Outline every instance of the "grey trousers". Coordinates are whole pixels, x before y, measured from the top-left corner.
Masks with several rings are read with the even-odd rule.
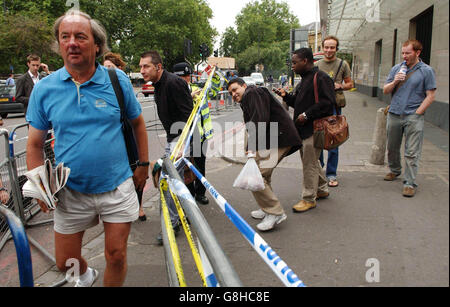
[[[403,136],[405,136],[405,146],[404,153],[405,165],[404,180],[403,182],[405,186],[416,187],[415,181],[418,171],[418,165],[422,150],[423,141],[424,119],[424,115],[413,114],[409,115],[401,115],[401,116],[389,113],[387,119],[387,140],[388,162],[389,167],[392,173],[400,175],[402,169],[401,158],[401,147]]]

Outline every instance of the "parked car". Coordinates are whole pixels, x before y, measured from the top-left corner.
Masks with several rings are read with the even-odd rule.
[[[244,76],[243,79],[247,85],[248,86],[252,85],[256,85],[256,83],[252,77],[248,76]]]
[[[251,73],[250,77],[254,80],[256,85],[259,86],[264,86],[265,84],[264,78],[262,74],[261,73],[253,72],[255,73]]]
[[[9,113],[23,113],[25,112],[24,105],[20,103],[15,102],[15,98],[16,88],[15,86],[7,86],[3,84],[0,84],[0,115],[3,119],[7,117]]]
[[[154,86],[153,86],[151,81],[148,82],[142,85],[142,93],[143,93],[145,97],[147,97],[154,94]]]

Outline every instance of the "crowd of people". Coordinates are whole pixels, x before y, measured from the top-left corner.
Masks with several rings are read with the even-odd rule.
[[[288,106],[294,109],[293,122],[295,126],[285,125],[286,111],[280,108],[268,92],[245,84],[244,80],[239,78],[231,81],[228,85],[228,91],[235,101],[240,103],[246,124],[253,123],[252,127],[257,126],[258,122],[277,122],[280,131],[276,148],[269,141],[259,148],[246,148],[248,157],[255,157],[264,180],[265,186],[264,191],[252,192],[260,209],[250,212],[253,218],[263,220],[256,227],[262,231],[270,230],[287,218],[271,188],[271,176],[274,168],[285,156],[299,150],[303,168],[303,175],[301,200],[292,207],[294,212],[301,213],[316,207],[318,200],[331,196],[329,187],[338,187],[337,173],[339,154],[339,147],[329,150],[325,173],[324,152],[315,144],[313,121],[329,116],[342,114],[342,108],[346,106],[344,91],[354,88],[348,63],[336,56],[339,46],[339,39],[333,36],[329,36],[323,39],[322,46],[326,57],[314,64],[312,49],[302,48],[295,51],[292,57],[292,70],[301,76],[301,81],[292,92],[287,92],[283,87],[273,90]],[[401,164],[400,151],[403,135],[405,139],[405,172],[402,196],[413,197],[416,192],[416,179],[423,140],[424,113],[434,100],[436,85],[433,69],[419,59],[423,46],[416,40],[408,40],[403,43],[402,54],[404,62],[393,67],[384,87],[384,94],[392,94],[392,103],[386,110],[387,116],[387,140],[388,162],[390,171],[383,180],[392,181],[401,174]],[[276,156],[269,168],[264,161],[271,156]],[[249,139],[258,137],[258,130],[254,128]],[[293,135],[294,131],[301,137],[301,147]],[[314,90],[318,86],[318,98]],[[402,64],[406,67],[405,71],[401,71]]]
[[[30,125],[27,147],[27,166],[29,170],[44,164],[43,150],[48,130],[53,129],[56,141],[54,149],[57,162],[62,162],[72,170],[66,185],[58,196],[59,202],[54,214],[55,256],[58,269],[64,273],[69,269],[66,265],[68,259],[78,259],[80,266],[80,276],[75,285],[82,287],[92,286],[99,276],[98,271],[90,267],[81,254],[82,242],[85,231],[102,221],[105,235],[105,251],[106,267],[103,280],[105,286],[121,286],[126,278],[127,268],[127,243],[132,221],[146,219],[142,206],[142,193],[148,179],[152,176],[154,185],[158,187],[160,162],[149,158],[147,133],[141,107],[135,96],[130,80],[123,71],[126,65],[120,55],[108,52],[106,32],[99,22],[83,12],[71,10],[55,21],[54,35],[64,66],[51,74],[38,56],[30,56],[27,60],[29,71],[17,81],[18,98],[27,107],[26,120]],[[302,193],[299,202],[292,206],[293,211],[300,213],[315,208],[318,200],[330,196],[330,189],[338,186],[337,170],[339,150],[329,151],[325,170],[322,150],[314,146],[313,121],[334,114],[341,114],[346,101],[343,92],[353,87],[348,63],[336,57],[339,46],[338,38],[331,36],[323,39],[325,58],[315,64],[311,48],[297,49],[292,56],[292,70],[301,76],[301,83],[290,93],[281,87],[273,90],[288,106],[294,109],[293,119],[270,91],[264,87],[248,86],[243,79],[236,77],[228,82],[227,89],[235,102],[240,103],[245,124],[253,123],[256,128],[247,130],[246,154],[250,158],[255,158],[264,181],[264,190],[252,192],[259,209],[251,212],[251,217],[262,220],[256,227],[261,231],[269,231],[288,218],[271,185],[271,179],[274,169],[285,157],[298,151],[303,165]],[[393,67],[384,89],[385,94],[394,93],[388,117],[388,152],[390,172],[385,179],[393,180],[401,174],[400,147],[403,134],[406,139],[404,196],[413,196],[423,137],[423,113],[433,100],[436,87],[433,70],[419,59],[422,46],[416,40],[403,43],[402,53],[408,68],[407,72],[400,72],[400,64]],[[166,132],[165,158],[170,155],[182,130],[192,111],[199,88],[190,83],[191,67],[185,62],[173,66],[173,74],[164,68],[163,59],[157,51],[151,50],[141,54],[139,65],[144,80],[153,82],[158,116]],[[123,134],[118,101],[107,70],[112,69],[116,72],[123,95],[126,117],[130,120],[136,140],[139,160],[134,169],[130,168]],[[200,111],[201,115],[191,149],[204,148],[212,133],[212,128],[208,105],[204,104]],[[205,189],[199,180],[189,181],[184,178],[192,195],[199,204],[208,205]],[[176,234],[180,229],[180,222],[174,202],[169,192],[165,190],[172,226]],[[270,128],[257,130],[261,122],[278,124],[278,138],[275,143],[270,140]],[[205,176],[205,151],[192,159],[200,171]],[[319,103],[315,101],[313,80],[317,80]],[[183,179],[185,164],[181,162],[176,168]],[[40,67],[48,76],[42,79],[38,73]],[[258,143],[265,132],[267,140],[263,145]],[[43,212],[49,211],[44,203],[38,201]],[[103,55],[103,66],[95,60]],[[156,239],[162,244],[161,232]]]

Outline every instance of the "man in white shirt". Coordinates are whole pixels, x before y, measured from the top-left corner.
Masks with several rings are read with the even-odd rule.
[[[23,104],[25,113],[27,109],[28,105],[28,101],[34,86],[38,81],[45,76],[39,74],[39,69],[42,68],[46,75],[50,74],[47,64],[41,63],[40,57],[36,55],[32,54],[27,57],[27,65],[29,69],[26,73],[21,76],[17,81],[16,92],[16,101]]]
[[[15,75],[11,73],[7,79],[5,84],[8,86],[15,86],[14,76]]]

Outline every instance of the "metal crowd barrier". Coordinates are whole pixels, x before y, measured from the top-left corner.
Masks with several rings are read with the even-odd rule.
[[[221,286],[228,287],[242,287],[242,284],[237,274],[223,251],[210,227],[183,181],[177,172],[175,167],[168,157],[163,162],[163,172],[169,176],[169,186],[171,190],[178,198],[185,213],[198,237],[200,243],[199,246],[203,248],[217,280]],[[161,213],[162,232],[169,280],[170,286],[179,286],[177,279],[177,275],[174,262],[170,256],[172,253],[170,247],[168,234],[164,225],[165,221]]]
[[[279,256],[275,252],[264,240],[260,235],[253,230],[250,226],[218,192],[207,180],[188,160],[184,158],[185,162],[195,175],[202,183],[214,199],[217,204],[223,212],[237,228],[253,248],[272,270],[285,285],[291,287],[305,287],[304,283],[299,278]]]
[[[13,237],[15,246],[19,272],[20,284],[21,287],[34,287],[33,277],[32,264],[30,249],[26,233],[22,223],[12,210],[0,205],[0,216],[3,216],[6,222],[9,227],[8,231]]]
[[[228,91],[221,91],[217,93],[216,97],[212,100],[209,101],[210,110],[211,114],[216,115],[222,114],[220,113],[222,112],[230,112],[234,110],[239,108],[239,107],[236,102],[233,101],[231,96],[229,95]]]
[[[146,116],[145,120],[146,128],[147,131],[158,131],[163,130],[163,128],[162,124],[159,119],[157,113],[157,109],[154,97],[154,95],[150,95],[147,97],[143,97],[139,95],[143,92],[141,91],[140,91],[136,93],[136,97],[139,102],[139,103],[143,104],[142,108],[143,112],[147,113],[147,111],[154,115]]]
[[[53,222],[53,218],[32,223],[31,219],[40,212],[40,207],[34,199],[22,196],[22,188],[27,180],[26,176],[24,175],[27,170],[26,161],[26,149],[16,153],[14,149],[15,142],[27,139],[27,136],[21,138],[17,138],[17,131],[22,128],[28,128],[28,123],[16,126],[10,133],[5,129],[0,129],[0,136],[3,136],[5,141],[5,160],[0,163],[0,173],[3,186],[9,193],[9,198],[4,206],[13,211],[25,228],[51,223]],[[0,252],[4,246],[12,237],[7,221],[0,217]],[[45,142],[44,151],[44,158],[50,160],[54,165],[55,161],[54,153],[52,147],[53,138],[49,136]],[[36,241],[32,237],[28,236],[28,241],[47,258],[56,265],[56,259]],[[64,285],[67,281],[64,279],[52,285],[52,287]]]
[[[273,89],[281,87],[280,83],[278,82],[268,82],[267,81],[266,86],[271,92],[272,90]]]

